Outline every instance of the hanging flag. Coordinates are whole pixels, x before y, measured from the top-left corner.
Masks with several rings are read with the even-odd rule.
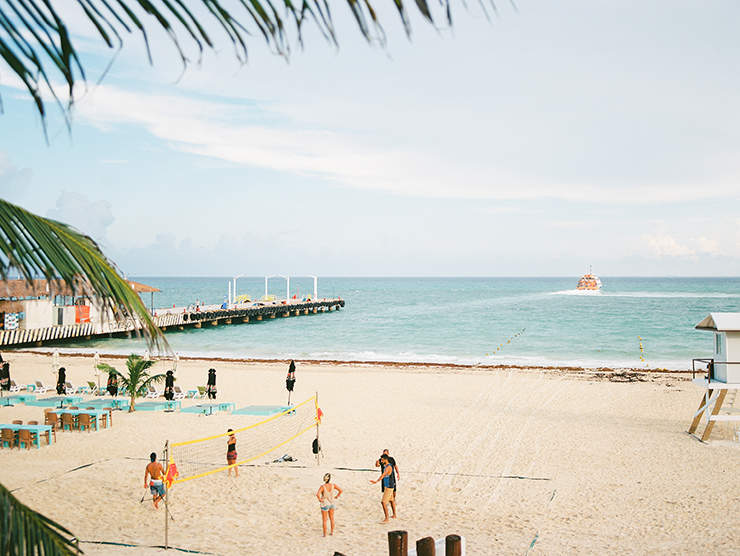
[[[323,415],[323,413],[321,409],[317,407],[317,420],[319,425],[321,424],[321,420]]]
[[[174,481],[179,475],[176,464],[171,460],[168,466],[166,475],[164,481],[168,489],[171,488]]]

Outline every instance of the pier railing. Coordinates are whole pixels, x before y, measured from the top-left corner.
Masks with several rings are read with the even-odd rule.
[[[275,302],[267,304],[261,303],[248,307],[215,310],[211,309],[201,311],[199,307],[194,310],[179,311],[169,314],[163,314],[153,317],[155,325],[166,332],[188,328],[201,328],[205,325],[216,325],[237,324],[274,318],[314,314],[338,310],[345,306],[345,301],[341,298],[310,301]],[[51,326],[42,328],[6,330],[0,331],[0,346],[14,347],[31,346],[40,346],[46,343],[54,343],[66,341],[107,337],[128,336],[140,329],[141,325],[138,320],[128,319],[126,320]]]

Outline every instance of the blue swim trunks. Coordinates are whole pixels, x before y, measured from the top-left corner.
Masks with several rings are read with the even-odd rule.
[[[165,495],[165,488],[164,484],[162,480],[151,480],[150,485],[150,491],[152,495],[156,495],[163,496]]]

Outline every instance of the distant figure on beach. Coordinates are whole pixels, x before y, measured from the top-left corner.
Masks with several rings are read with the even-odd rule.
[[[385,518],[382,523],[389,523],[388,505],[389,503],[393,512],[392,518],[397,518],[395,502],[393,495],[395,484],[393,469],[388,460],[388,455],[383,454],[380,459],[383,470],[380,479],[370,482],[376,484],[382,481],[383,485],[383,495],[381,501],[381,505],[383,509]]]
[[[174,378],[172,370],[168,370],[166,374],[164,394],[165,399],[171,402],[174,398]]]
[[[209,399],[215,399],[217,394],[216,381],[216,370],[212,368],[208,372],[207,386],[206,390]]]
[[[57,380],[56,389],[58,395],[65,395],[66,369],[62,366],[58,371],[58,376]]]
[[[393,490],[393,495],[394,503],[396,499],[397,482],[400,478],[400,476],[396,462],[396,461],[393,457],[389,455],[389,450],[384,448],[382,454],[387,456],[388,464],[392,467],[394,476],[392,481],[394,485]],[[383,472],[381,459],[382,455],[375,463],[375,467],[380,467]],[[382,485],[381,489],[383,492],[384,488]]]
[[[108,377],[107,386],[107,391],[111,396],[116,397],[118,392],[117,379],[115,373],[109,373]]]
[[[163,480],[164,472],[162,464],[156,461],[157,456],[155,452],[150,453],[151,462],[146,466],[144,482],[145,489],[148,486],[153,497],[153,502],[155,509],[158,509],[158,501],[163,499],[165,492],[165,488]]]
[[[327,537],[327,517],[330,521],[330,535],[333,535],[335,526],[334,514],[335,508],[334,500],[342,494],[343,490],[337,485],[331,482],[331,475],[328,473],[324,475],[324,484],[320,486],[317,492],[317,497],[320,503],[322,518],[323,532],[323,536]],[[334,490],[338,491],[334,497]]]
[[[234,435],[232,429],[227,429],[229,434],[227,444],[227,462],[230,467],[228,471],[230,477],[233,468],[235,477],[238,477],[238,467],[236,466],[237,456],[238,458],[236,447],[237,440]]]

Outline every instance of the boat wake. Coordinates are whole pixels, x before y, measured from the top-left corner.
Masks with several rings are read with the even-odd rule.
[[[601,290],[582,290],[572,289],[574,290],[569,290],[554,292],[550,292],[551,295],[562,295],[585,296],[601,296],[602,294]]]

